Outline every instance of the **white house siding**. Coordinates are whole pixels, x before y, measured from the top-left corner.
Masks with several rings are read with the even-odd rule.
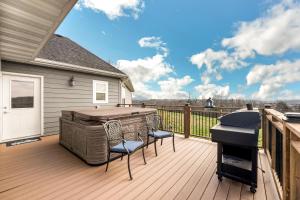
[[[132,92],[129,91],[127,87],[125,87],[125,100],[126,104],[132,104]]]
[[[2,61],[2,71],[27,74],[40,75],[44,76],[44,134],[57,134],[59,130],[59,118],[61,114],[61,110],[68,109],[78,109],[95,107],[97,105],[105,107],[108,106],[116,106],[120,101],[120,84],[119,79],[77,72],[56,69],[14,62]],[[109,92],[107,104],[93,104],[93,86],[92,84],[93,80],[108,81],[108,90]],[[73,75],[76,83],[74,87],[69,86],[69,81]]]

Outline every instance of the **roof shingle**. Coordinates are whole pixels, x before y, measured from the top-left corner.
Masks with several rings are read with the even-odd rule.
[[[46,59],[54,61],[66,63],[80,66],[93,68],[110,72],[124,74],[123,72],[116,68],[111,65],[89,51],[79,45],[70,39],[60,35],[54,34],[53,35],[39,53],[37,57],[38,58]]]

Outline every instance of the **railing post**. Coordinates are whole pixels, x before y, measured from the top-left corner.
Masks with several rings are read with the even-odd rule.
[[[287,128],[286,126],[286,122],[283,122],[283,187],[283,200],[287,200],[290,199],[290,132]]]
[[[189,138],[190,134],[190,125],[191,109],[190,104],[185,104],[184,109],[184,132],[185,138]]]
[[[294,132],[290,131],[291,138],[290,155],[290,175],[289,194],[290,195],[289,198],[291,200],[297,200],[300,198],[300,194],[299,190],[300,186],[300,152],[300,137],[296,136]],[[299,135],[300,131],[298,129],[298,134],[296,135]]]
[[[262,119],[261,123],[262,133],[262,146],[265,151],[266,147],[266,137],[265,139],[266,133],[266,121],[265,117],[266,117],[265,113],[265,109],[263,107],[262,112]]]
[[[271,143],[272,145],[272,152],[270,152],[272,160],[272,167],[275,171],[276,167],[276,161],[277,163],[276,156],[276,150],[277,152],[276,146],[277,148],[276,143],[276,127],[272,124],[271,132],[270,132],[272,135],[272,139]]]

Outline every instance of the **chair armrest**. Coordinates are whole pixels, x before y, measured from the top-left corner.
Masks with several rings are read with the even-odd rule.
[[[174,127],[173,123],[169,123],[167,127],[169,131],[170,129],[171,131],[171,132],[174,136]]]
[[[125,145],[126,141],[125,139],[122,139],[122,143],[123,147],[127,152],[129,155],[129,151]]]
[[[142,138],[141,137],[141,133],[139,132],[137,132],[137,136],[140,141],[143,142],[144,142]]]

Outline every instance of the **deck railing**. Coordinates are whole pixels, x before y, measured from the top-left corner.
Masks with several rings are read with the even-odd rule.
[[[210,132],[210,128],[218,123],[218,118],[223,115],[241,108],[237,107],[220,107],[208,108],[200,106],[191,106],[188,104],[180,106],[166,105],[161,105],[139,104],[118,104],[118,106],[135,107],[139,107],[156,108],[163,121],[163,126],[161,127],[165,130],[170,130],[169,124],[172,124],[174,132],[178,133],[183,134],[187,137],[192,136],[207,138],[209,139],[211,137]]]
[[[262,124],[263,136],[263,147],[265,151],[272,169],[272,173],[276,184],[277,190],[280,195],[283,199],[292,199],[290,200],[300,199],[300,123],[289,123],[284,120],[284,115],[276,110],[270,109],[264,109],[263,112]]]
[[[260,109],[262,116],[262,127],[259,138],[259,147],[263,148],[268,158],[269,163],[272,170],[272,174],[275,181],[277,190],[280,197],[285,200],[293,200],[300,199],[300,123],[289,123],[283,120],[285,115],[273,109]],[[218,117],[236,110],[240,108],[224,108],[220,107],[214,108],[209,108],[197,106],[191,106],[187,104],[183,106],[177,106],[167,105],[162,106],[141,104],[120,104],[117,106],[130,106],[149,107],[156,108],[163,121],[163,129],[169,130],[169,126],[166,125],[170,123],[174,125],[174,131],[183,135],[187,138],[191,136],[206,138],[210,138],[211,136],[209,129],[213,126],[218,123]]]
[[[173,124],[175,133],[184,134],[187,139],[190,136],[199,137],[209,139],[211,138],[210,132],[210,128],[217,124],[219,117],[237,110],[242,108],[240,107],[217,107],[209,108],[201,106],[191,106],[188,104],[179,106],[169,105],[142,104],[119,104],[116,106],[129,107],[140,107],[155,108],[158,110],[158,114],[162,117],[163,121],[163,126],[161,127],[165,130],[170,130],[168,124]],[[262,131],[260,130],[259,141],[258,145],[261,149],[262,146]],[[259,110],[262,112],[262,109]]]

